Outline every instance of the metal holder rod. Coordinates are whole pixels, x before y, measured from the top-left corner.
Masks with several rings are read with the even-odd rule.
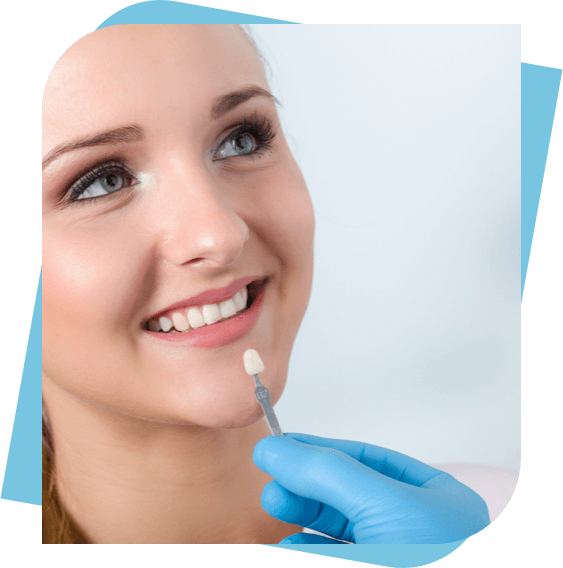
[[[261,383],[259,379],[258,374],[254,374],[255,387],[255,395],[263,410],[270,429],[273,435],[284,436],[271,403],[271,398],[268,389],[263,385]]]

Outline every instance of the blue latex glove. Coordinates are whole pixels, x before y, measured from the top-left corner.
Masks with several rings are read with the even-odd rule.
[[[288,523],[306,527],[343,541],[359,544],[433,544],[453,542],[465,539],[481,530],[490,523],[487,505],[478,494],[446,473],[400,453],[364,443],[323,438],[301,434],[287,434],[283,436],[270,436],[259,441],[255,448],[253,458],[256,465],[275,479],[265,486],[262,496],[262,507],[272,516]],[[300,533],[282,540],[280,544],[342,544],[318,535]]]

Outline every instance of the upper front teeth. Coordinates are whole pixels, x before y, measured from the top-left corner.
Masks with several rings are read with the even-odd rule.
[[[248,297],[248,291],[246,286],[241,291],[237,292],[234,297],[218,304],[210,304],[199,307],[191,307],[185,310],[172,313],[170,317],[161,317],[157,319],[152,319],[148,321],[148,330],[155,332],[163,331],[166,332],[175,331],[184,332],[192,328],[195,329],[206,325],[210,325],[222,319],[228,318],[245,309]]]

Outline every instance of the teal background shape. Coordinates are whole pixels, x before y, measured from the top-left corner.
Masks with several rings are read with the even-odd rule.
[[[561,70],[522,63],[522,252],[521,263],[523,292],[538,207],[561,77]],[[34,310],[2,490],[1,499],[41,505],[41,482],[40,430],[39,425],[41,413],[41,273]],[[269,545],[389,567],[412,567],[425,565],[443,558],[461,545],[464,541],[432,545],[368,545],[336,547],[332,545]],[[176,2],[149,1],[133,5],[118,12],[103,22],[98,28],[121,24],[178,23],[292,23],[277,20]]]

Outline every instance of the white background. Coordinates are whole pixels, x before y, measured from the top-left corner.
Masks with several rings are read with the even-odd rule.
[[[292,354],[288,385],[276,409],[283,429],[330,437],[359,440],[400,451],[428,463],[475,463],[520,470],[520,26],[260,25],[251,27],[271,70],[271,88],[282,104],[281,114],[284,130],[308,184],[316,212],[315,275],[311,301]]]

